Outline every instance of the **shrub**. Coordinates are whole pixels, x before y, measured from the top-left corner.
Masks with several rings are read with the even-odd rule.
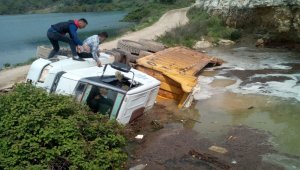
[[[42,90],[25,84],[21,84],[16,86],[12,92],[5,94],[1,94],[0,99],[0,169],[75,169],[120,169],[127,158],[126,154],[121,149],[125,144],[125,139],[121,134],[122,128],[116,121],[108,121],[106,117],[89,112],[87,107],[74,102],[71,97],[51,94],[48,94]]]
[[[188,12],[188,17],[190,20],[188,24],[176,28],[159,37],[158,40],[170,46],[181,45],[183,45],[189,47],[193,47],[195,43],[201,39],[201,37],[206,37],[204,36],[210,37],[213,41],[217,41],[222,38],[224,38],[228,39],[232,37],[232,33],[234,32],[234,29],[226,27],[222,20],[219,17],[215,16],[211,16],[206,12],[198,8],[191,8]]]
[[[124,17],[123,21],[138,22],[140,22],[143,18],[147,17],[150,13],[150,9],[144,6],[142,7],[140,7],[130,12]]]
[[[242,34],[240,30],[234,30],[231,34],[230,39],[233,40],[237,40],[241,38]]]
[[[6,63],[2,65],[5,67],[10,67],[12,65],[10,63]]]

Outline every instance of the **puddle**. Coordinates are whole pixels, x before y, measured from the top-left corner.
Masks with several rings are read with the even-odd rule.
[[[300,73],[300,54],[284,50],[241,48],[234,49],[214,49],[210,51],[210,55],[218,56],[228,62],[216,69],[217,74],[206,75],[201,79],[208,80],[201,83],[202,91],[200,94],[196,94],[195,98],[200,99],[196,104],[195,108],[199,111],[201,124],[195,124],[193,129],[202,135],[206,136],[213,141],[218,141],[220,137],[228,132],[232,126],[245,126],[261,130],[270,134],[269,140],[277,154],[269,154],[264,156],[264,160],[283,167],[287,169],[295,168],[300,170],[300,133],[299,135],[300,127],[300,87],[299,83]],[[205,97],[200,97],[208,93]],[[293,161],[293,165],[288,163]]]
[[[274,144],[274,146],[278,151],[295,155],[300,156],[300,134],[298,133],[300,129],[300,116],[299,112],[300,108],[300,102],[288,100],[283,100],[279,98],[267,96],[250,95],[246,95],[227,92],[222,94],[216,95],[209,99],[197,103],[196,107],[200,112],[200,117],[201,124],[195,124],[194,129],[200,133],[207,136],[212,139],[217,140],[220,136],[228,131],[231,126],[240,125],[245,125],[254,128],[263,130],[272,134],[271,140]]]
[[[208,135],[201,132],[207,130],[203,129],[199,132],[195,127],[199,124],[203,124],[204,122],[194,121],[198,119],[203,120],[202,116],[197,112],[197,109],[191,109],[174,113],[168,112],[168,107],[156,105],[154,109],[138,120],[135,124],[131,125],[131,129],[138,129],[138,134],[145,134],[145,140],[142,142],[131,142],[132,147],[129,151],[130,158],[127,166],[132,167],[140,164],[147,165],[145,170],[159,169],[222,169],[226,167],[233,169],[283,169],[283,165],[274,165],[272,162],[264,161],[261,155],[266,154],[271,154],[275,153],[268,141],[270,135],[261,131],[241,125],[235,126],[231,126],[227,131],[223,133],[215,140]],[[149,130],[152,120],[157,120],[163,124],[165,128],[158,130]],[[217,153],[208,149],[214,145],[225,148],[229,151],[223,154]],[[190,154],[191,151],[195,151],[213,160],[200,159]],[[164,117],[170,117],[167,119]]]
[[[238,47],[233,49],[227,48],[213,49],[209,50],[209,54],[227,61],[220,67],[205,70],[199,78],[201,90],[193,96],[197,100],[190,109],[177,110],[177,106],[171,101],[157,101],[163,105],[158,105],[143,117],[133,126],[136,132],[145,134],[145,141],[141,143],[132,142],[130,153],[132,155],[128,163],[129,167],[140,164],[147,164],[146,169],[223,169],[217,166],[218,162],[233,169],[300,169],[300,62],[299,53],[274,49],[260,49],[244,47]],[[218,161],[214,163],[198,159],[189,154],[189,150],[194,150],[202,154],[212,156]],[[211,152],[208,148],[214,144],[227,149],[228,153],[222,154]],[[164,127],[159,130],[152,130],[151,120],[158,120]]]

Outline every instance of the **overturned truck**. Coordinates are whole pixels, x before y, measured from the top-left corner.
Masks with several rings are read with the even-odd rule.
[[[101,53],[99,60],[106,66],[100,68],[96,67],[96,62],[92,59],[86,59],[83,61],[75,61],[69,58],[58,59],[62,56],[59,56],[57,61],[51,61],[40,58],[33,63],[27,77],[27,82],[44,89],[51,93],[73,95],[77,101],[86,104],[95,112],[101,112],[108,115],[112,118],[116,118],[120,122],[126,124],[141,115],[144,111],[149,109],[154,105],[157,95],[163,98],[172,99],[177,102],[178,108],[189,107],[193,100],[193,95],[195,91],[200,89],[197,85],[198,76],[205,67],[221,65],[223,61],[199,52],[183,47],[179,47],[167,48],[161,44],[147,40],[136,42],[128,40],[120,40],[117,47],[118,48]],[[110,99],[111,107],[104,106],[103,102],[108,103],[101,100],[95,103],[90,101],[95,97],[102,93],[115,94]],[[127,58],[125,64],[117,64],[123,57]],[[49,51],[49,49],[41,48],[39,51]],[[127,88],[121,84],[127,82]],[[45,52],[40,57],[47,56]],[[129,65],[134,67],[133,69]]]
[[[92,111],[106,115],[110,117],[110,119],[115,119],[122,124],[126,124],[134,120],[140,116],[154,105],[157,95],[160,83],[159,81],[152,77],[127,65],[119,63],[108,63],[103,67],[94,66],[87,61],[75,61],[71,59],[64,59],[54,62],[44,59],[38,59],[32,64],[28,75],[26,79],[27,82],[33,85],[44,89],[51,93],[55,93],[65,95],[70,95],[74,97],[76,101],[89,106]],[[71,63],[74,67],[69,67]]]

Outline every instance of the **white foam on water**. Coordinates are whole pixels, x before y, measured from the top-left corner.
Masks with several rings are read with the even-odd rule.
[[[291,170],[295,170],[300,168],[300,163],[299,159],[295,158],[290,158],[286,156],[278,154],[266,154],[262,156],[263,160],[263,161],[271,163],[277,165],[283,166],[285,168],[283,169]]]
[[[226,91],[226,88],[220,87],[212,87],[210,84],[215,80],[223,80],[227,79],[229,80],[233,80],[233,79],[223,76],[205,77],[207,76],[199,76],[198,79],[198,85],[196,86],[201,87],[195,91],[193,95],[195,100],[203,100],[211,98],[213,95],[223,93]]]
[[[273,69],[278,69],[287,70],[292,69],[292,67],[284,65],[276,64],[270,67]]]
[[[226,73],[230,70],[241,70],[247,72],[247,70],[260,70],[264,69],[289,70],[293,68],[286,64],[291,63],[298,63],[300,62],[298,53],[285,50],[269,49],[261,49],[245,47],[239,47],[232,49],[212,49],[212,51],[209,51],[209,55],[211,55],[222,59],[226,61],[223,65],[217,68],[222,68],[219,73],[220,74]],[[290,80],[278,81],[269,81],[265,83],[259,82],[248,83],[248,84],[241,86],[242,80],[236,77],[233,78],[236,79],[236,83],[232,85],[225,87],[226,90],[236,93],[249,94],[259,94],[282,97],[285,98],[294,98],[300,101],[300,74],[256,74],[251,77],[247,77],[251,80],[251,78],[259,78],[257,77],[265,78],[270,76],[277,77],[286,77]],[[204,83],[200,81],[201,87],[202,92],[205,92],[205,97],[209,96],[215,93],[209,91],[213,89],[209,85]],[[224,77],[216,76],[215,75],[214,79],[224,79]],[[206,90],[202,89],[206,87]]]
[[[213,82],[214,78],[212,77],[199,76],[198,79],[198,84],[200,88],[200,89],[197,90],[194,94],[194,99],[197,100],[201,100],[210,98],[213,94],[211,89],[213,88],[208,85],[212,82]]]
[[[233,85],[229,86],[227,89],[235,93],[248,94],[259,94],[271,96],[275,96],[285,98],[293,98],[299,101],[300,101],[300,84],[296,83],[298,82],[297,78],[295,78],[295,75],[285,75],[277,74],[275,75],[281,76],[285,76],[293,79],[287,80],[281,82],[277,81],[269,81],[265,83],[257,82],[247,84],[243,86],[239,86],[242,82],[241,80],[237,81],[238,82]],[[266,77],[271,75],[256,75],[252,77]]]
[[[229,78],[228,77],[222,76],[221,76],[218,75],[213,77],[216,79],[224,79],[233,80]]]
[[[295,53],[290,51],[273,49],[261,49],[245,47],[237,47],[239,48],[229,49],[212,49],[208,54],[222,59],[226,62],[220,67],[231,67],[235,70],[247,70],[270,69],[290,69],[292,68],[283,64],[288,63],[293,63],[298,61],[299,63],[299,59]]]

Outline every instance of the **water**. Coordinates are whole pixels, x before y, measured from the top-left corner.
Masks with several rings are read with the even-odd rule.
[[[212,70],[206,70],[200,79],[200,81],[202,91],[194,96],[198,100],[195,106],[199,114],[192,117],[202,123],[194,123],[192,128],[202,135],[207,137],[211,140],[217,142],[234,126],[245,126],[256,129],[262,130],[271,136],[269,140],[277,153],[263,155],[263,160],[270,163],[279,165],[287,169],[300,169],[300,82],[300,53],[274,49],[260,49],[252,48],[240,47],[232,49],[221,48],[209,50],[209,54],[223,59],[228,62],[216,69]]]
[[[82,30],[78,30],[79,36],[83,39],[88,36],[101,31],[108,31],[110,35],[116,34],[120,29],[128,28],[132,24],[124,22],[118,22],[127,14],[124,12],[102,12],[100,13],[62,13],[40,14],[18,15],[8,15],[0,16],[0,23],[1,27],[0,30],[0,68],[6,63],[14,64],[27,61],[29,59],[35,56],[36,48],[38,45],[49,44],[46,33],[50,25],[54,24],[58,22],[65,21],[72,19],[86,18],[89,23],[87,27]]]

